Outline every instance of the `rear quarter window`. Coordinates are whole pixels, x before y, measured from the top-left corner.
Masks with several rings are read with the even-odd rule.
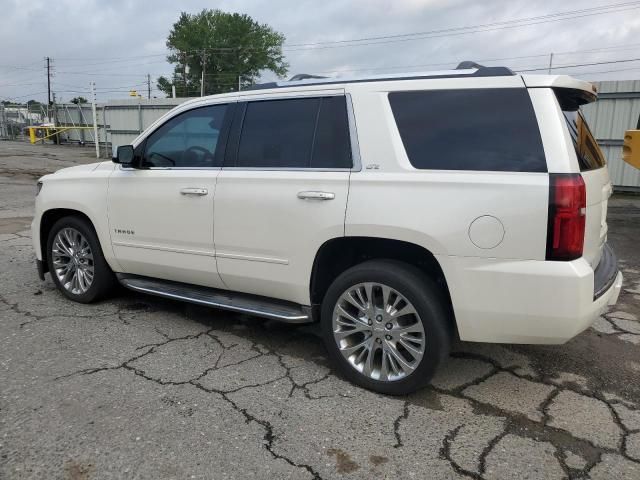
[[[579,110],[563,110],[563,112],[576,153],[581,172],[601,168],[606,165],[606,160],[597,142],[592,134],[584,117],[581,111]]]
[[[527,91],[523,88],[503,89],[467,89],[393,92],[389,94],[389,102],[410,163],[418,169],[529,172],[546,172],[547,168],[541,139],[535,114]]]

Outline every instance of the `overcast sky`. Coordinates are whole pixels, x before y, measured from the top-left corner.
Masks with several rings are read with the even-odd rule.
[[[126,98],[128,89],[133,86],[146,94],[146,73],[153,77],[173,72],[165,60],[167,35],[182,10],[193,14],[204,8],[218,8],[224,11],[246,13],[261,23],[266,23],[286,36],[285,54],[292,74],[301,72],[345,75],[453,68],[460,60],[481,60],[488,65],[506,65],[515,70],[546,67],[553,51],[555,66],[640,59],[640,2],[592,0],[581,1],[521,0],[363,0],[359,1],[325,0],[214,1],[210,0],[54,0],[0,0],[3,21],[0,30],[0,99],[47,101],[44,56],[52,57],[55,71],[52,88],[63,101],[86,93],[89,81],[95,81],[99,91],[98,100]],[[451,31],[419,37],[376,40],[373,45],[323,44],[323,48],[297,47],[293,45],[395,35],[491,24],[583,9],[582,17],[558,21],[562,15],[526,22],[533,25],[511,28],[513,24],[476,28],[474,34]],[[640,60],[562,69],[553,72],[574,74],[588,80],[611,79],[640,79]],[[603,9],[583,11],[590,8],[610,6],[624,3],[628,5],[614,8],[617,12],[593,15]],[[265,81],[274,77],[265,73]],[[152,95],[163,96],[155,89]]]

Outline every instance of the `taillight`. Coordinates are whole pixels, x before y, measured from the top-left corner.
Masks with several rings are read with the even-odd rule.
[[[586,207],[586,190],[584,180],[580,174],[550,174],[550,192],[548,212],[548,226],[546,260],[573,260],[582,256],[584,243]]]

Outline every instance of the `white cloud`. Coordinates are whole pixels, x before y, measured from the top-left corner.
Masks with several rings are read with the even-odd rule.
[[[59,0],[55,2],[44,0],[2,0],[3,25],[0,34],[0,98],[21,96],[33,93],[33,97],[42,100],[47,96],[43,57],[52,56],[55,65],[54,90],[65,100],[87,90],[89,81],[93,79],[101,90],[123,90],[99,94],[101,99],[126,96],[126,87],[143,84],[148,72],[154,77],[171,72],[163,57],[167,34],[181,11],[195,12],[213,6],[209,0],[189,0],[178,2],[170,0],[140,1]],[[601,48],[607,45],[640,44],[640,9],[623,12],[486,32],[379,44],[295,51],[286,49],[291,74],[330,72],[354,73],[381,72],[390,67],[405,67],[392,71],[428,69],[427,64],[446,63],[451,68],[459,61],[537,55],[543,56],[492,62],[518,68],[547,66],[549,52],[555,52],[555,65],[569,65],[638,57],[633,48],[600,52],[562,53],[570,51]],[[285,34],[288,44],[323,42],[375,36],[428,31],[495,22],[603,5],[602,0],[561,2],[520,0],[479,2],[467,0],[356,0],[349,2],[338,0],[273,0],[266,2],[223,0],[214,5],[223,10],[245,13]],[[577,68],[572,71],[601,71],[637,68],[608,74],[596,73],[593,78],[640,78],[640,62]]]

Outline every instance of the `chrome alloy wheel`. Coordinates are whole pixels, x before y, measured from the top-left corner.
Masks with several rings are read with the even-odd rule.
[[[94,259],[89,242],[77,229],[67,227],[60,230],[57,234],[52,245],[52,261],[56,276],[63,287],[72,294],[79,295],[86,293],[91,286],[94,276]]]
[[[360,373],[372,379],[380,381],[395,381],[410,375],[420,364],[425,352],[425,331],[421,320],[414,306],[401,294],[389,286],[377,283],[360,283],[349,288],[339,297],[333,312],[332,323],[334,339],[343,357]]]

